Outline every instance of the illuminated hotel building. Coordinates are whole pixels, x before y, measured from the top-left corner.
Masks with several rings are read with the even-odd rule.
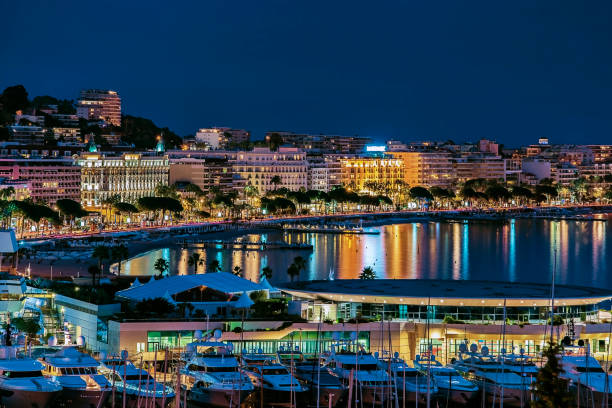
[[[209,193],[212,187],[218,187],[221,192],[226,193],[233,191],[235,187],[231,161],[226,158],[209,157],[207,158],[193,158],[185,157],[178,159],[171,159],[169,171],[170,184],[172,185],[178,182],[191,183],[198,186],[204,193]]]
[[[428,152],[406,151],[394,151],[389,153],[392,157],[403,160],[403,178],[406,183],[411,186],[423,185],[426,186],[441,186],[445,187],[450,186],[453,181],[453,166],[451,160],[452,156],[450,152],[442,151]]]
[[[92,120],[101,119],[108,123],[117,126],[121,126],[121,99],[116,91],[108,90],[101,90],[92,89],[81,91],[81,96],[77,104],[77,117]]]
[[[160,184],[168,185],[169,160],[167,156],[149,156],[135,153],[125,154],[118,156],[108,156],[95,152],[93,153],[82,153],[77,162],[81,168],[81,199],[84,206],[90,208],[96,208],[101,206],[103,200],[115,195],[119,196],[122,202],[135,202],[138,198],[154,195],[155,187]]]
[[[350,158],[344,158],[340,159],[341,167],[341,180],[343,185],[349,188],[353,188],[358,190],[362,190],[367,182],[373,182],[392,185],[399,180],[403,180],[404,176],[404,167],[401,159],[393,158],[363,157],[354,157]]]
[[[76,201],[80,201],[81,181],[81,171],[71,158],[63,159],[16,159],[0,159],[0,178],[17,181],[24,182],[28,184],[30,191],[29,196],[35,202],[43,202],[53,206],[58,199],[71,199]]]

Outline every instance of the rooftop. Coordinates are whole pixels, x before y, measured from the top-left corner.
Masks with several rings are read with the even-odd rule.
[[[342,302],[403,304],[414,305],[475,306],[503,306],[504,302],[509,306],[519,307],[542,306],[550,306],[551,287],[549,284],[483,281],[413,279],[385,279],[367,280],[353,279],[351,280],[324,280],[287,283],[278,287],[283,291],[300,298],[315,299]],[[555,306],[595,304],[612,299],[612,290],[577,286],[555,285]]]
[[[241,278],[230,273],[222,272],[191,275],[178,275],[156,280],[151,277],[148,283],[134,285],[127,289],[117,292],[116,296],[127,300],[136,301],[140,301],[145,299],[163,297],[167,294],[173,296],[179,293],[203,286],[221,292],[229,294],[240,294],[244,292],[252,292],[266,289],[260,285],[249,280]]]

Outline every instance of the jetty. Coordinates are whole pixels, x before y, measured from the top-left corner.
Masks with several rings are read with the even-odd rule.
[[[301,243],[289,243],[282,241],[269,242],[259,241],[243,241],[237,240],[233,241],[221,240],[207,240],[203,241],[199,240],[182,240],[180,243],[183,248],[221,249],[234,250],[253,251],[272,250],[313,250],[313,245]]]

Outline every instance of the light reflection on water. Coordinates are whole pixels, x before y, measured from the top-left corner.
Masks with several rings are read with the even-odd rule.
[[[269,266],[273,269],[273,283],[289,280],[286,270],[296,256],[302,256],[308,259],[307,269],[300,276],[301,280],[327,279],[331,272],[337,278],[357,278],[364,266],[372,266],[379,277],[404,278],[479,279],[536,282],[549,282],[554,269],[557,283],[563,283],[612,288],[612,254],[608,253],[606,247],[608,236],[612,231],[612,222],[593,222],[526,220],[516,220],[506,224],[420,223],[395,224],[376,227],[381,235],[345,235],[271,232],[261,235],[246,235],[249,240],[285,241],[295,243],[311,243],[315,248],[313,252],[285,250],[247,251],[204,249],[198,250],[204,265],[197,268],[202,274],[212,259],[218,260],[224,271],[232,271],[235,266],[240,266],[248,279],[258,280],[262,267]],[[187,259],[193,250],[167,248],[149,252],[125,263],[124,274],[149,275],[154,273],[153,265],[156,259],[162,257],[170,261],[171,273],[186,274],[194,273],[194,266],[188,266]]]

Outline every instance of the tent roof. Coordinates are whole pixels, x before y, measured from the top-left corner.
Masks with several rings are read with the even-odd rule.
[[[14,253],[18,251],[18,246],[14,230],[0,230],[0,253]]]
[[[166,293],[172,296],[201,286],[205,286],[217,291],[229,294],[234,294],[264,290],[262,286],[246,279],[241,278],[230,273],[222,272],[214,273],[190,275],[182,275],[170,276],[166,278],[157,280],[153,279],[146,283],[117,292],[116,296],[125,299],[135,301],[140,301],[144,299],[162,297],[166,296]]]

